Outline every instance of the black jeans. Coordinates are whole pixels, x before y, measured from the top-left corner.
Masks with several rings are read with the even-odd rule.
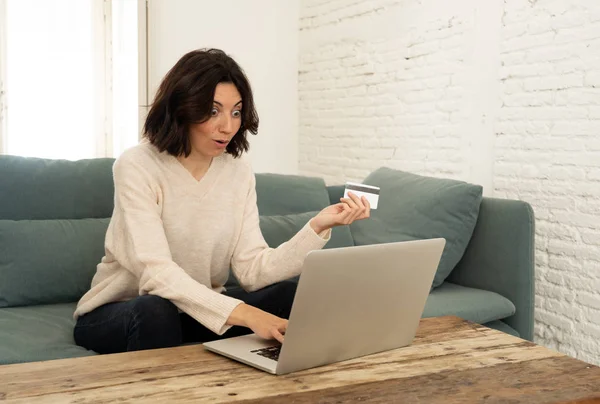
[[[170,301],[161,297],[152,295],[144,295],[125,302],[117,302],[104,305],[78,318],[74,331],[75,344],[102,354],[170,347],[193,342],[203,342],[252,333],[249,328],[234,326],[220,336],[209,330],[185,313],[179,313],[177,307]],[[241,300],[248,304],[282,318],[289,318],[297,284],[292,281],[284,281],[253,292],[247,292],[240,288],[234,288],[223,293]]]

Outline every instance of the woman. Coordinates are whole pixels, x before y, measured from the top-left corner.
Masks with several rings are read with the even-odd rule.
[[[100,353],[109,353],[176,346],[188,342],[200,342],[252,332],[264,338],[283,339],[295,291],[295,283],[285,280],[299,274],[303,260],[309,251],[322,248],[330,238],[330,228],[370,216],[368,202],[353,195],[321,211],[289,241],[274,249],[268,248],[260,231],[254,178],[249,161],[239,157],[248,150],[247,131],[257,134],[258,122],[250,86],[241,68],[221,50],[195,50],[183,56],[167,74],[160,85],[144,126],[144,141],[127,151],[114,163],[115,205],[105,241],[105,254],[92,281],[91,289],[80,300],[75,312],[76,324],[74,335],[77,344]],[[244,290],[227,291],[223,286],[228,278],[230,266]]]

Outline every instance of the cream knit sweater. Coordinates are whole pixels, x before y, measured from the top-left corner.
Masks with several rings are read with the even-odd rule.
[[[157,295],[170,300],[180,309],[220,336],[231,327],[225,324],[231,312],[242,301],[222,295],[230,266],[245,290],[253,291],[299,274],[304,259],[309,251],[322,248],[330,238],[330,230],[318,236],[307,223],[291,240],[274,249],[268,247],[260,231],[255,188],[255,178],[249,163],[244,159],[234,159],[229,153],[214,158],[206,174],[199,182],[171,155],[159,152],[152,144],[144,142],[124,153],[114,164],[115,206],[105,239],[105,255],[98,266],[89,291],[80,300],[74,314],[75,318],[109,302],[125,301],[144,294]]]

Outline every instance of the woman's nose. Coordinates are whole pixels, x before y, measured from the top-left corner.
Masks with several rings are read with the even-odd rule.
[[[226,133],[228,134],[232,132],[233,128],[233,119],[229,116],[224,116],[221,121],[220,129],[222,133]]]

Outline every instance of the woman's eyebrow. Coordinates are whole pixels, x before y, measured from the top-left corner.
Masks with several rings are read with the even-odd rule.
[[[214,100],[213,99],[213,103],[217,104],[222,107],[224,105],[218,101]],[[242,100],[241,100],[237,102],[234,106],[236,106],[242,103]]]

